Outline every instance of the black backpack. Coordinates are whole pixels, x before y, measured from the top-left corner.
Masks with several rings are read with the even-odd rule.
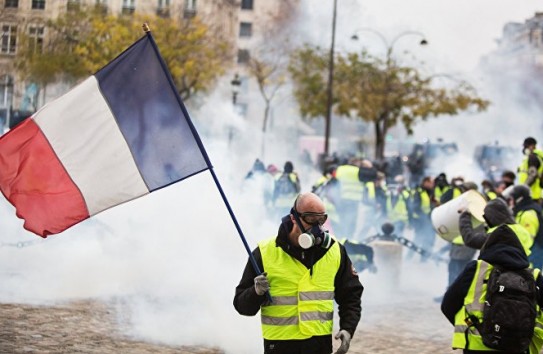
[[[528,268],[520,270],[510,270],[494,265],[488,280],[482,322],[476,325],[481,335],[484,345],[490,348],[511,353],[523,353],[528,349],[533,336],[537,313],[538,290],[535,281],[532,269]]]

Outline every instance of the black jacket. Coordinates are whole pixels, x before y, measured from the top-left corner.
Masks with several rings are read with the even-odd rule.
[[[478,226],[477,228],[473,228],[472,223],[472,216],[469,211],[465,211],[460,215],[459,224],[460,233],[466,246],[476,249],[481,249],[488,237],[484,225]],[[484,209],[484,217],[488,226],[491,227],[503,224],[514,224],[515,220],[511,212],[505,202],[500,199],[495,199],[488,202]]]
[[[479,258],[493,265],[498,265],[512,270],[528,268],[529,261],[519,240],[511,228],[504,224],[496,228],[493,232],[489,234],[487,239],[481,250]],[[474,278],[477,266],[477,261],[473,261],[468,264],[464,270],[451,285],[447,290],[442,301],[441,310],[450,323],[454,325],[454,320],[455,316],[462,307],[470,286]],[[539,305],[543,307],[543,279],[541,273],[536,280],[536,284],[539,289]],[[464,351],[464,353],[489,353],[486,351]],[[501,353],[493,351],[492,353]]]
[[[353,336],[361,316],[361,297],[364,289],[343,246],[339,244],[341,255],[341,262],[335,278],[335,301],[337,302],[340,321],[340,329],[346,330]],[[235,291],[234,306],[240,315],[253,316],[257,314],[262,304],[266,299],[266,295],[258,296],[254,288],[254,279],[257,275],[252,266],[248,261],[241,279]],[[293,226],[291,220],[285,218],[279,229],[276,241],[277,247],[281,247],[285,252],[302,263],[309,269],[321,258],[325,255],[328,250],[317,247],[313,247],[307,250],[291,245],[288,239],[288,235]],[[264,340],[266,348],[271,344],[278,346],[283,346],[288,342],[290,348],[305,341],[272,341]],[[318,345],[330,346],[331,353],[331,335],[312,337],[311,341],[321,343]],[[256,248],[252,253],[260,270],[264,272],[260,249]]]

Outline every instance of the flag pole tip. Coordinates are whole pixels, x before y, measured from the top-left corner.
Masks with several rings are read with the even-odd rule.
[[[144,32],[146,32],[146,33],[150,32],[150,28],[148,24],[149,23],[143,23],[142,27]]]

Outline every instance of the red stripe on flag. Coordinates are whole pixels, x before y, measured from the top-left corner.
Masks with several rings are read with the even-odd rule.
[[[0,138],[0,189],[5,196],[16,208],[17,216],[25,220],[24,227],[28,230],[44,237],[48,235],[58,233],[90,216],[84,200],[78,188],[74,183],[57,157],[46,138],[32,119],[27,119]]]

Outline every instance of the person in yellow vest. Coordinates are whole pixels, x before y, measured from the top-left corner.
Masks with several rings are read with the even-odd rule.
[[[341,165],[337,167],[335,175],[339,186],[339,199],[336,208],[341,220],[339,227],[334,232],[341,237],[353,238],[357,225],[359,212],[359,208],[361,204],[365,185],[368,181],[376,179],[377,171],[369,161],[363,161],[353,158],[346,164]]]
[[[277,174],[275,178],[274,187],[272,198],[272,202],[276,216],[280,217],[283,215],[287,214],[294,200],[301,189],[299,176],[294,170],[293,162],[289,161],[285,162],[283,171],[281,174]]]
[[[327,218],[326,209],[321,199],[313,193],[304,193],[297,197],[289,214],[282,218],[277,236],[261,241],[253,252],[255,264],[264,272],[258,275],[251,261],[248,261],[236,290],[233,305],[240,315],[253,316],[260,311],[265,354],[332,354],[332,344],[334,309],[334,301],[338,304],[339,330],[333,338],[342,341],[335,354],[344,354],[348,352],[349,346],[361,316],[361,297],[364,289],[345,249],[338,241],[322,228]]]
[[[453,240],[450,245],[448,271],[448,284],[450,285],[462,271],[466,265],[468,263],[474,258],[476,251],[474,248],[465,246],[462,237],[459,233]],[[444,194],[441,198],[441,205],[453,199],[458,197],[465,192],[469,190],[477,190],[477,186],[474,182],[468,181],[464,182],[463,177],[459,176],[452,179],[451,184],[451,189]]]
[[[516,222],[524,227],[530,235],[529,244],[530,251],[529,258],[534,268],[541,269],[543,266],[543,222],[542,207],[530,197],[531,190],[525,185],[521,185],[510,186],[504,191],[503,196],[508,202],[513,211]]]
[[[494,184],[489,180],[486,179],[481,182],[481,186],[483,191],[483,195],[487,201],[489,201],[497,198],[498,194],[495,189]]]
[[[414,235],[413,242],[418,246],[429,252],[432,252],[435,240],[435,232],[432,226],[430,216],[432,209],[436,206],[434,195],[433,197],[434,181],[430,176],[424,177],[420,186],[413,190],[412,201],[412,217],[410,223],[414,230]],[[411,249],[406,258],[413,258],[414,253]],[[425,261],[429,258],[426,256],[421,256],[421,261]]]
[[[411,217],[412,210],[411,209],[411,193],[406,184],[404,176],[400,175],[394,177],[394,182],[396,183],[395,187],[391,189],[387,203],[387,208],[388,220],[394,225],[394,229],[398,235],[403,235],[403,231],[408,224]]]
[[[524,158],[517,170],[518,174],[518,180],[519,184],[525,184],[530,187],[532,199],[533,199],[539,203],[542,196],[541,177],[543,173],[543,151],[536,148],[537,142],[533,137],[527,137],[523,143],[523,150]]]
[[[450,188],[450,185],[447,179],[447,177],[445,173],[441,173],[435,177],[434,182],[434,196],[435,200],[439,202],[441,198],[441,196],[447,192]]]
[[[472,218],[472,214],[466,209],[459,210],[460,214],[459,221],[459,229],[465,246],[475,249],[481,249],[488,238],[488,235],[498,226],[504,224],[513,230],[518,238],[527,256],[530,256],[530,250],[533,240],[529,232],[521,225],[516,221],[512,211],[503,199],[498,198],[488,202],[484,208],[483,213],[485,224],[475,227],[473,225]]]
[[[462,349],[464,354],[473,353],[486,353],[511,354],[511,351],[500,351],[492,349],[484,344],[481,333],[473,324],[482,322],[484,311],[489,277],[491,270],[495,267],[520,271],[529,267],[529,262],[519,238],[509,225],[503,224],[498,226],[489,234],[478,259],[470,262],[459,276],[448,288],[441,303],[441,311],[454,327],[454,332],[452,342],[452,349]],[[539,270],[534,270],[533,274],[537,288],[538,299],[534,309],[537,315],[533,328],[528,350],[521,353],[539,354],[543,343],[543,315],[540,309],[543,304],[543,280]],[[519,319],[517,323],[521,324],[524,319]],[[514,316],[514,314],[503,314],[507,316]]]

